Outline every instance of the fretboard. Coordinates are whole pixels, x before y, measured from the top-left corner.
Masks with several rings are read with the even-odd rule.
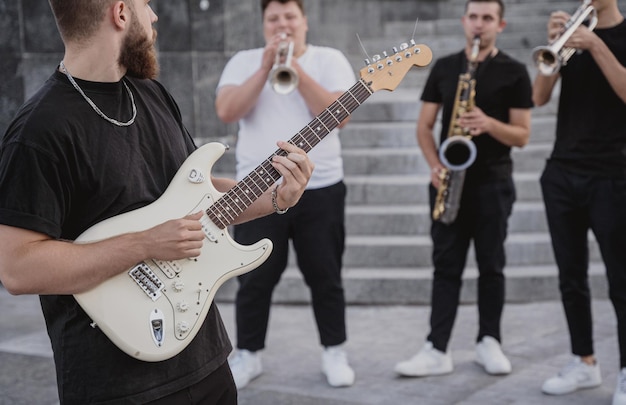
[[[272,166],[271,162],[274,156],[286,156],[286,151],[278,149],[206,210],[206,214],[221,230],[232,224],[234,220],[276,182],[282,175]],[[308,152],[321,141],[368,98],[373,92],[364,79],[360,80],[289,140],[288,142]]]

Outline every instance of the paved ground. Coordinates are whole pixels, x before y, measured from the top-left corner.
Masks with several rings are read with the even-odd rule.
[[[513,363],[513,374],[503,377],[488,376],[473,362],[476,327],[476,309],[474,305],[461,306],[451,345],[455,369],[452,375],[417,379],[399,378],[392,373],[395,363],[411,356],[422,344],[427,328],[429,310],[428,306],[350,306],[347,313],[349,340],[347,347],[351,362],[357,373],[357,383],[351,388],[333,389],[327,385],[320,371],[320,349],[317,343],[317,335],[309,306],[274,305],[266,350],[263,354],[265,373],[240,392],[240,403],[257,405],[372,404],[420,404],[428,405],[451,404],[610,404],[618,367],[615,318],[611,304],[604,300],[595,300],[594,305],[596,350],[601,365],[604,382],[602,387],[560,397],[543,396],[539,389],[544,379],[556,372],[566,360],[569,346],[560,302],[551,301],[520,304],[507,304],[503,321],[504,349]],[[37,298],[32,296],[11,297],[0,286],[0,404],[57,404],[54,370],[49,346]],[[220,303],[219,307],[230,331],[233,323],[233,304]]]

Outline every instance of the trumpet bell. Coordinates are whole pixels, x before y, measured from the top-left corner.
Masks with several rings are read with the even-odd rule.
[[[591,4],[593,0],[584,0],[581,5],[565,24],[563,33],[547,46],[542,46],[538,47],[533,50],[533,59],[539,72],[544,75],[552,75],[558,72],[562,66],[566,65],[568,61],[577,50],[574,48],[564,46],[567,41],[579,26],[586,23],[589,30],[593,30],[596,26],[598,21],[596,9]]]
[[[532,57],[536,67],[542,75],[552,75],[558,72],[562,65],[561,61],[562,59],[551,47],[547,46],[541,46],[537,47],[533,50]]]
[[[270,84],[272,88],[276,93],[281,95],[285,95],[290,93],[297,88],[299,81],[299,77],[294,69],[288,66],[284,65],[280,65],[272,70],[270,80]]]
[[[295,69],[291,68],[291,60],[293,56],[294,48],[294,42],[285,40],[280,43],[277,52],[274,65],[270,73],[269,78],[270,86],[277,94],[284,95],[288,94],[298,87],[299,77]],[[280,60],[284,58],[284,63]]]

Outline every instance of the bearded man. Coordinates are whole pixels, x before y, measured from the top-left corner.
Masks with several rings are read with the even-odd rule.
[[[205,236],[201,222],[202,212],[166,221],[141,232],[131,232],[94,242],[72,243],[85,230],[105,219],[148,205],[161,196],[181,165],[196,147],[184,126],[178,106],[167,90],[156,79],[158,66],[154,42],[157,36],[152,26],[158,19],[147,0],[49,0],[65,47],[65,54],[58,67],[37,93],[23,105],[0,143],[0,280],[10,294],[39,294],[54,355],[60,403],[65,404],[120,403],[185,404],[236,404],[237,393],[227,361],[231,345],[217,309],[212,305],[200,330],[186,348],[172,358],[157,362],[145,362],[126,354],[110,341],[79,305],[74,295],[84,292],[150,258],[169,261],[186,259],[199,256]],[[303,151],[285,142],[278,142],[286,154],[272,158],[272,164],[284,179],[274,194],[264,193],[233,221],[238,223],[272,213],[276,204],[282,207],[293,206],[302,195],[314,166]],[[236,184],[233,179],[211,178],[215,189],[224,193]]]

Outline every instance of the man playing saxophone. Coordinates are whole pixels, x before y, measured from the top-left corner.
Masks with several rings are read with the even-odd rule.
[[[439,110],[443,108],[442,117],[441,142],[447,135],[449,126],[458,124],[469,135],[477,150],[475,161],[467,170],[458,215],[449,225],[436,220],[431,225],[434,272],[431,300],[430,332],[422,349],[409,360],[397,364],[395,370],[399,375],[415,377],[444,374],[453,372],[453,361],[448,346],[458,307],[463,273],[470,243],[473,239],[479,275],[478,287],[479,328],[476,341],[476,361],[490,374],[508,374],[511,370],[511,364],[501,350],[500,322],[504,304],[505,286],[503,270],[505,263],[504,243],[507,232],[507,222],[516,196],[512,178],[511,146],[521,147],[527,143],[530,131],[531,83],[526,67],[498,49],[495,40],[507,25],[503,18],[504,6],[501,0],[468,0],[461,20],[467,42],[463,51],[439,59],[433,67],[422,94],[422,104],[417,125],[417,141],[431,169],[430,201],[432,210],[440,180],[439,173],[445,168],[440,160],[433,134]],[[451,119],[457,112],[453,111],[460,75],[468,71],[474,40],[477,35],[480,39],[476,58],[475,85],[475,107],[461,113],[453,125]]]
[[[617,316],[617,335],[619,354],[616,362],[620,369],[613,399],[613,405],[626,404],[626,136],[626,23],[616,0],[595,0],[584,2],[581,7],[593,7],[598,20],[592,31],[582,22],[565,41],[565,47],[579,50],[552,75],[537,75],[533,85],[533,100],[538,105],[544,105],[549,101],[556,83],[560,80],[560,94],[554,147],[541,178],[541,184],[554,253],[559,274],[559,288],[569,331],[572,356],[567,365],[555,376],[545,381],[542,388],[544,393],[555,395],[566,394],[580,389],[600,386],[602,381],[599,365],[594,355],[593,324],[588,272],[589,261],[588,232],[592,229],[605,266],[609,289],[609,296]],[[549,18],[547,28],[549,41],[564,38],[563,29],[574,18],[564,11],[555,11]]]

